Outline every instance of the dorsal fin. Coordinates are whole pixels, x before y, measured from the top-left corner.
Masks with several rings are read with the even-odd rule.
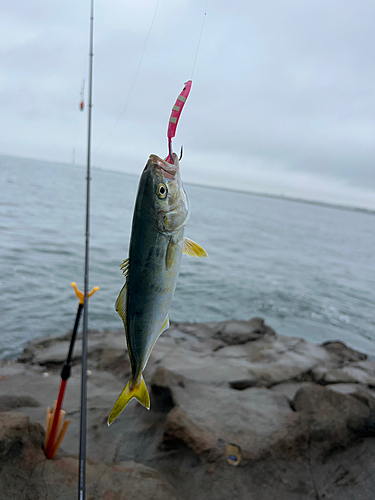
[[[122,269],[122,274],[124,275],[125,279],[127,279],[129,268],[129,258],[128,258],[123,261],[123,262],[120,266],[121,271]]]

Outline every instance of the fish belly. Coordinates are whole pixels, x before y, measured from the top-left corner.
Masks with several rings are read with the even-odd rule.
[[[183,245],[183,234],[179,235],[173,261],[167,270],[166,257],[171,237],[151,229],[138,233],[132,234],[129,259],[127,310],[127,341],[131,359],[133,377],[138,378],[144,369],[153,347],[167,318],[168,311],[172,301],[177,281],[182,253]]]

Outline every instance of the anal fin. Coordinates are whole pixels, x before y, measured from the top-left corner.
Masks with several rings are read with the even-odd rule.
[[[152,344],[147,355],[147,357],[143,367],[143,371],[144,370],[152,351],[157,341],[160,336],[165,330],[169,328],[170,325],[169,318],[168,314],[167,314],[164,322],[160,330]]]
[[[115,304],[115,308],[124,323],[125,326],[126,324],[126,310],[127,290],[127,283],[125,283],[120,292],[117,299]]]

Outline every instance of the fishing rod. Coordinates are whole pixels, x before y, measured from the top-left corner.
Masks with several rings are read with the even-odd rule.
[[[85,251],[84,301],[83,312],[82,357],[81,392],[80,438],[79,455],[78,499],[79,500],[85,500],[86,496],[86,447],[87,425],[87,347],[88,325],[88,298],[89,276],[89,246],[90,224],[90,191],[91,169],[91,134],[92,112],[92,86],[93,64],[93,39],[94,17],[94,0],[91,0],[90,27],[89,75],[89,91],[88,114],[87,164],[86,189],[86,228]]]
[[[79,458],[78,500],[85,500],[86,496],[86,446],[87,424],[87,348],[88,326],[88,300],[100,287],[95,287],[90,293],[88,292],[89,280],[89,246],[90,224],[90,192],[91,170],[91,134],[92,112],[92,84],[93,62],[93,26],[94,0],[91,0],[90,33],[89,97],[88,122],[87,161],[86,190],[86,216],[85,249],[84,292],[79,291],[75,283],[72,283],[79,301],[77,312],[67,359],[61,373],[61,381],[59,393],[53,409],[47,408],[47,424],[44,450],[47,459],[54,459],[70,422],[69,419],[63,423],[65,411],[61,410],[67,383],[70,376],[73,353],[81,313],[83,308],[82,362],[81,387],[80,443]],[[83,94],[82,98],[81,105],[83,101]]]

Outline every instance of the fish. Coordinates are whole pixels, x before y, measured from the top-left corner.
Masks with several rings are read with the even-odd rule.
[[[185,228],[190,218],[190,203],[182,184],[178,156],[174,153],[169,163],[156,155],[151,155],[141,175],[134,208],[129,250],[129,256],[120,266],[126,281],[116,301],[115,307],[124,324],[127,347],[131,366],[131,377],[115,403],[106,423],[110,426],[133,398],[150,410],[150,397],[143,377],[143,373],[157,339],[169,326],[168,312],[174,295],[183,254],[201,258],[208,257],[207,252],[198,244],[185,236]]]

